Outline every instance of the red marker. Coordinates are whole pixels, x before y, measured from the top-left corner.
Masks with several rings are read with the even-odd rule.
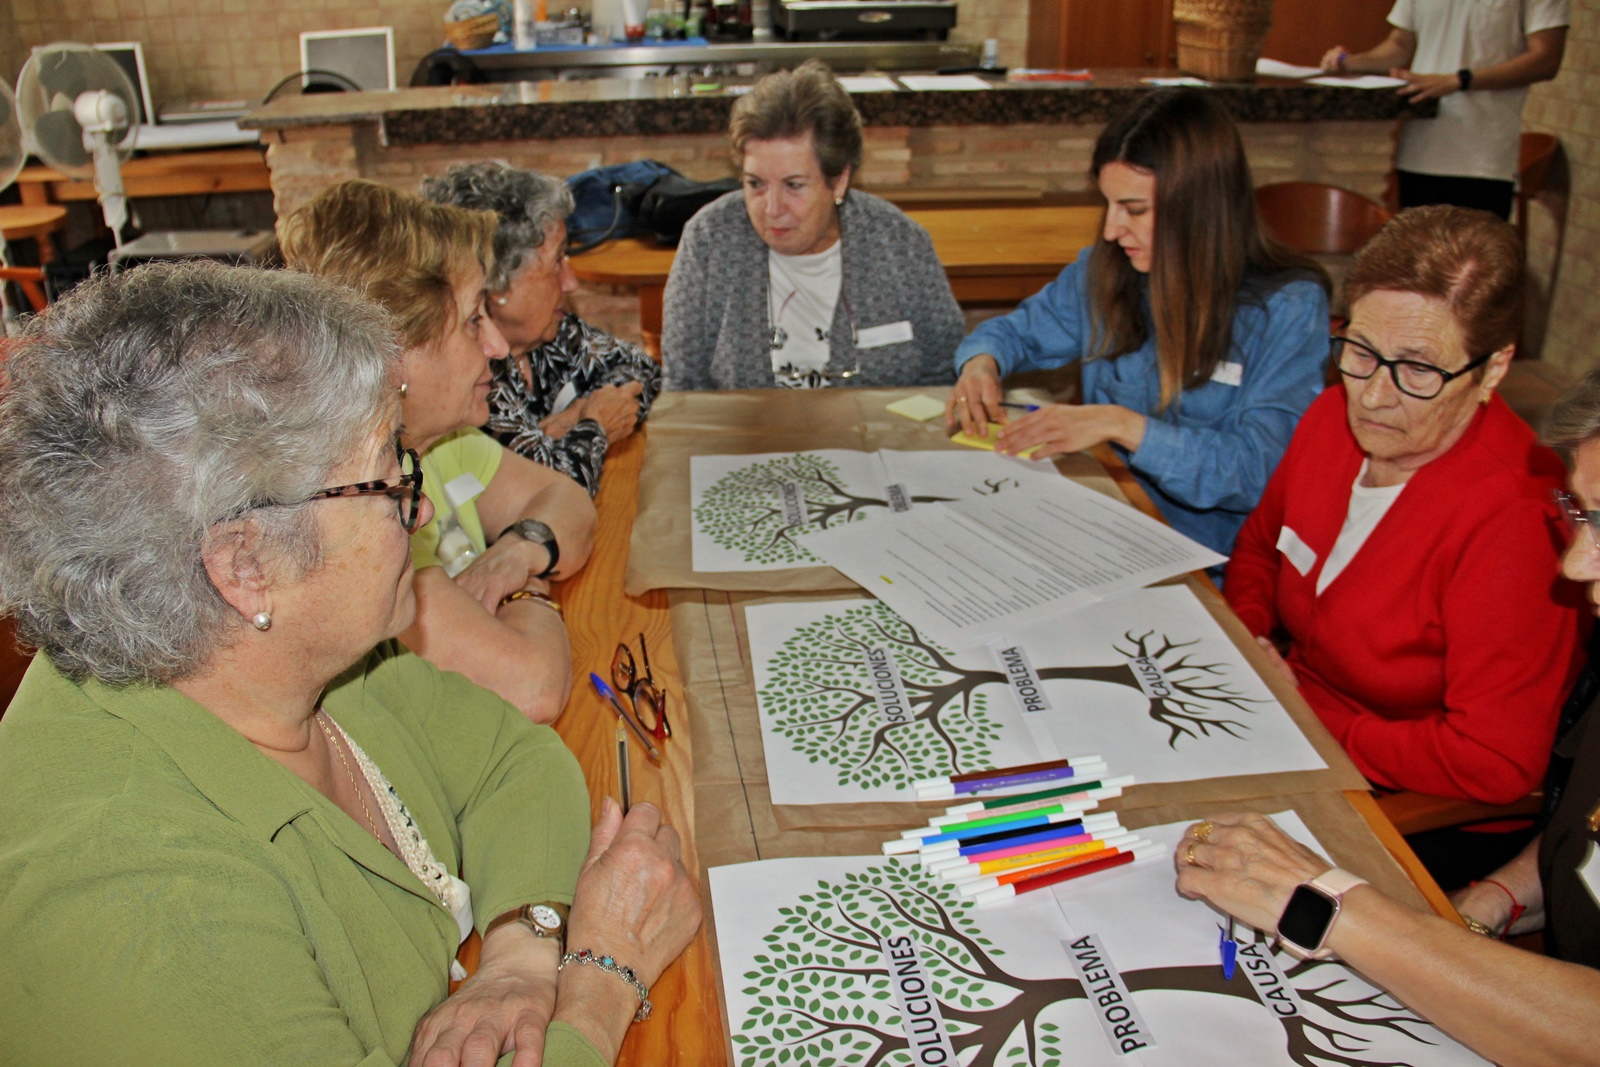
[[[972,899],[979,908],[988,908],[1007,901],[1020,894],[1047,887],[1066,881],[1133,863],[1137,859],[1157,854],[1163,850],[1153,842],[1146,841],[1124,850],[1119,850],[1117,855],[1079,864],[1050,873],[1042,873],[979,892]]]

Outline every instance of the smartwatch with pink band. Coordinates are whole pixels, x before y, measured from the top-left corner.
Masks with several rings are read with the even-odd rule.
[[[1333,868],[1318,877],[1302,883],[1296,887],[1278,921],[1276,932],[1281,943],[1292,955],[1302,959],[1324,959],[1334,954],[1325,944],[1341,911],[1344,895],[1357,886],[1368,884],[1366,880],[1339,868]]]

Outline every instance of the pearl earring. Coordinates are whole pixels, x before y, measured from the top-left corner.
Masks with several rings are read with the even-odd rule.
[[[844,201],[844,197],[840,196],[835,198],[834,201],[835,207],[842,206]]]
[[[408,394],[408,382],[402,382],[399,386],[398,391],[401,399],[405,399]]]
[[[495,296],[495,303],[499,306],[505,306],[507,303],[507,296]]]
[[[253,626],[259,631],[265,632],[270,629],[271,623],[271,617],[269,613],[264,610],[255,614],[250,620]]]

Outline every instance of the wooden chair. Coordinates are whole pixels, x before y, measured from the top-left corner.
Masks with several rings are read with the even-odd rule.
[[[1403,836],[1454,826],[1463,826],[1502,819],[1527,818],[1538,814],[1543,802],[1543,794],[1539,790],[1507,805],[1493,805],[1474,801],[1440,797],[1407,791],[1375,795],[1378,805]]]
[[[25,267],[0,267],[0,284],[13,281],[19,285],[34,311],[42,311],[48,305],[48,299],[44,284],[44,274],[41,268]]]
[[[1534,132],[1525,132],[1521,135],[1516,200],[1517,225],[1525,246],[1528,238],[1528,220],[1531,201],[1543,192],[1560,143],[1554,135]]]
[[[1263,224],[1279,240],[1298,251],[1313,255],[1351,255],[1374,235],[1391,216],[1381,204],[1355,192],[1336,186],[1310,182],[1281,182],[1256,188],[1256,201]]]
[[[0,231],[8,242],[31,239],[37,241],[39,262],[43,264],[50,264],[55,258],[53,235],[65,229],[66,223],[67,207],[57,204],[45,204],[39,205],[19,204],[15,205],[0,205]]]

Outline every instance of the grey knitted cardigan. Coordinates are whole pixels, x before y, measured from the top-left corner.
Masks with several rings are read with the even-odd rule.
[[[769,341],[768,250],[751,225],[741,193],[733,191],[704,208],[687,224],[665,288],[662,345],[667,389],[696,390],[774,387]],[[851,190],[840,209],[842,289],[859,330],[907,320],[913,328],[913,340],[859,350],[860,374],[840,384],[883,387],[949,383],[953,379],[952,356],[964,333],[964,320],[926,231],[892,204],[866,193]],[[847,371],[858,363],[845,300],[839,300],[833,322],[829,372]]]

